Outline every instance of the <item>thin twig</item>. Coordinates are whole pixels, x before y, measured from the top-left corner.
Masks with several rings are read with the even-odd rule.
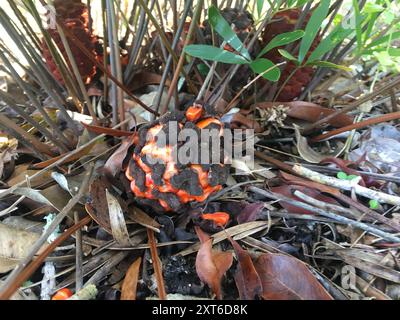
[[[76,283],[75,288],[76,292],[77,292],[82,289],[83,283],[83,279],[82,266],[83,262],[82,247],[82,233],[80,229],[79,228],[76,232],[75,237],[76,237],[75,242],[75,246],[76,264],[75,262],[76,270]],[[74,220],[76,224],[79,222],[79,214],[75,210],[74,215]]]
[[[158,293],[160,301],[161,300],[165,300],[167,295],[166,296],[166,292],[162,272],[161,264],[158,256],[155,237],[154,236],[154,231],[148,228],[147,227],[147,232],[150,249],[153,264],[154,272],[156,277]]]
[[[277,200],[286,202],[292,205],[314,212],[325,217],[327,217],[345,224],[351,225],[383,238],[384,239],[391,242],[400,243],[400,238],[392,234],[388,233],[376,228],[361,222],[356,221],[340,216],[332,212],[315,207],[303,202],[291,199],[282,195],[273,193],[256,187],[249,187],[249,191],[253,192],[266,197]]]
[[[400,119],[400,111],[396,111],[398,112],[394,112],[375,117],[349,125],[339,128],[312,138],[311,142],[316,142],[325,139],[329,138],[338,134],[352,130],[359,129],[371,126],[371,125],[378,124],[383,122],[387,122]]]
[[[314,129],[328,122],[339,115],[349,112],[355,109],[362,104],[373,99],[375,97],[395,87],[400,85],[400,75],[393,80],[371,93],[365,95],[361,97],[357,100],[351,103],[347,106],[325,117],[320,120],[313,123],[302,129],[302,133],[306,133],[310,132]]]
[[[329,176],[323,175],[319,173],[306,168],[303,166],[297,164],[293,166],[293,171],[299,175],[306,178],[319,183],[337,188],[344,190],[350,191],[354,190],[356,194],[372,199],[376,200],[381,203],[386,203],[398,206],[400,206],[400,197],[367,188],[359,185],[357,181],[353,182],[349,180],[343,180],[339,179]]]

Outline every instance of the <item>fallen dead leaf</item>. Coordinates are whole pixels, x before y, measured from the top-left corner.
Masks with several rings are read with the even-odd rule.
[[[106,231],[112,235],[112,231],[108,209],[108,205],[106,197],[106,189],[111,187],[106,177],[102,176],[99,176],[92,182],[89,188],[90,199],[88,203],[85,204],[85,208],[87,212],[92,218],[97,223]]]
[[[114,129],[106,127],[99,126],[86,124],[82,122],[82,124],[88,131],[93,132],[97,134],[104,134],[109,135],[115,137],[123,137],[130,136],[134,133],[133,132],[121,130]]]
[[[30,165],[28,164],[20,164],[22,165],[17,165],[14,172],[11,176],[7,181],[8,186],[13,186],[23,181],[26,181],[26,176],[30,177],[39,172],[41,170],[29,170]],[[31,187],[34,188],[41,186],[48,183],[52,181],[51,175],[51,171],[47,171],[45,172],[39,176],[29,180]]]
[[[296,144],[298,152],[301,157],[308,162],[313,163],[319,163],[325,159],[331,157],[337,157],[345,150],[346,146],[347,145],[343,144],[342,148],[338,148],[338,149],[332,152],[328,153],[321,153],[316,151],[309,146],[307,139],[300,134],[300,131],[298,126],[294,124],[295,133],[297,144]]]
[[[11,227],[24,230],[30,232],[41,234],[45,225],[45,223],[36,221],[29,220],[21,216],[9,216],[2,221],[3,224],[8,226]]]
[[[129,238],[129,234],[127,229],[123,211],[116,197],[114,197],[106,188],[106,198],[108,206],[108,210],[110,219],[110,225],[112,232],[113,236],[117,243],[125,246],[129,246],[130,244]]]
[[[128,86],[131,91],[135,91],[146,86],[151,85],[156,85],[160,84],[161,80],[161,75],[155,73],[144,71],[142,71],[136,74],[135,74],[132,80],[129,84]],[[168,88],[170,82],[168,79],[165,84]]]
[[[236,218],[239,224],[246,223],[246,222],[255,221],[258,217],[259,215],[262,211],[264,207],[264,203],[260,202],[255,202],[257,203],[247,203],[240,213]]]
[[[40,190],[41,196],[42,195],[50,201],[54,206],[56,208],[61,211],[65,206],[71,198],[71,195],[65,191],[58,185],[53,185],[41,191]]]
[[[288,108],[288,116],[296,119],[303,120],[313,123],[335,112],[335,109],[321,107],[320,105],[309,102],[303,101],[294,101],[290,102],[265,102],[257,103],[255,107],[267,109],[275,106],[282,105]],[[341,114],[329,120],[329,124],[335,127],[342,127],[353,123],[353,118],[345,114]]]
[[[139,208],[135,207],[131,208],[128,208],[128,215],[134,222],[139,224],[145,227],[149,228],[158,233],[160,232],[159,228],[162,226],[153,218],[152,218]]]
[[[240,245],[236,241],[229,239],[235,251],[238,262],[237,271],[236,269],[235,278],[236,285],[238,289],[240,298],[242,300],[253,300],[262,294],[262,283],[260,277],[257,272],[250,255],[246,250],[242,249]]]
[[[251,235],[264,229],[268,228],[269,222],[267,221],[252,221],[245,223],[241,224],[230,227],[212,235],[213,240],[213,244],[216,244],[226,239],[230,236],[235,238],[235,240],[240,239]],[[200,243],[197,243],[177,253],[179,255],[185,256],[193,253],[198,251],[200,247]]]
[[[332,298],[324,288],[313,275],[304,263],[297,259],[286,255],[274,253],[264,253],[257,258],[254,265],[261,279],[263,288],[262,297],[268,300],[332,300]]]
[[[348,264],[366,272],[376,276],[390,281],[396,283],[400,283],[400,272],[395,269],[395,265],[398,265],[398,260],[392,257],[387,261],[384,260],[384,255],[364,250],[356,249],[337,249],[333,252]]]
[[[30,188],[25,187],[21,187],[14,190],[13,189],[13,194],[21,196],[23,196],[41,204],[47,205],[56,208],[54,204],[50,202],[48,198],[47,198],[38,190],[37,190]]]
[[[71,163],[80,159],[84,156],[88,154],[93,148],[95,144],[91,144],[86,147],[82,149],[78,152],[66,158],[63,162],[59,164],[60,166],[66,164]],[[56,162],[68,155],[68,153],[65,153],[58,156],[52,158],[48,160],[32,165],[33,170],[34,169],[43,169]]]
[[[23,230],[16,228],[0,223],[0,273],[4,273],[9,271],[13,269],[19,262],[22,259],[28,254],[30,249],[35,242],[40,238],[40,234]]]
[[[139,274],[141,262],[142,259],[139,257],[139,258],[135,260],[129,268],[124,279],[121,290],[121,300],[136,300],[136,293]]]
[[[335,109],[325,108],[313,103],[302,101],[293,101],[291,102],[263,102],[255,104],[249,109],[242,109],[232,117],[231,124],[232,128],[241,128],[254,129],[256,133],[260,133],[264,131],[262,124],[255,120],[255,116],[252,114],[253,110],[268,110],[282,106],[286,108],[285,112],[288,117],[313,123],[335,112]],[[341,114],[330,120],[329,124],[338,128],[353,124],[353,118],[345,114]]]
[[[200,279],[209,286],[215,295],[217,299],[222,299],[221,284],[221,280],[227,270],[231,267],[233,260],[233,255],[229,252],[220,252],[212,250],[212,239],[207,236],[200,228],[196,227],[196,232],[198,236],[201,241],[201,245],[196,257],[196,271]]]
[[[132,135],[133,136],[127,138],[123,141],[121,145],[109,158],[104,166],[104,172],[112,177],[114,177],[122,170],[124,161],[127,156],[128,151],[130,147],[134,144],[134,136]]]

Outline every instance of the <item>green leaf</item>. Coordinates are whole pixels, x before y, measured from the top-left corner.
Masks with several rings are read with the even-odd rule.
[[[248,64],[249,62],[243,57],[228,51],[221,48],[216,47],[208,45],[189,45],[184,48],[184,51],[189,55],[198,58],[219,62],[233,64]]]
[[[390,66],[393,64],[393,60],[388,51],[384,50],[386,51],[378,52],[374,52],[374,56],[378,59],[379,63],[383,66],[389,67]]]
[[[369,205],[370,209],[378,209],[379,207],[379,202],[376,200],[372,199],[369,201]]]
[[[394,10],[386,10],[382,12],[381,17],[383,22],[388,25],[391,24],[396,17],[397,12]]]
[[[261,15],[264,3],[264,0],[257,0],[257,12],[259,18]]]
[[[268,80],[275,82],[279,80],[280,76],[280,69],[271,61],[267,59],[263,58],[259,58],[251,63],[250,67],[255,73],[260,74],[261,74],[266,71],[269,70],[269,71],[263,74],[263,77]]]
[[[303,37],[304,35],[304,31],[302,30],[296,30],[296,31],[284,33],[278,35],[273,38],[261,51],[257,57],[261,57],[262,56],[274,48],[288,44],[297,40]]]
[[[367,28],[366,29],[364,33],[363,31],[363,44],[365,45],[370,37],[377,20],[380,14],[381,13],[374,13],[369,15]]]
[[[296,4],[296,7],[300,7],[304,5],[308,2],[312,1],[314,0],[298,0]]]
[[[337,178],[341,180],[347,180],[347,174],[345,172],[341,171],[337,173]]]
[[[390,42],[399,38],[400,38],[400,31],[396,31],[396,32],[391,33],[384,36],[374,41],[367,46],[368,49],[375,47],[382,44],[387,44],[390,40]]]
[[[323,39],[317,47],[311,54],[308,60],[309,63],[309,61],[320,60],[326,53],[330,51],[350,35],[353,31],[352,29],[346,28],[348,29],[343,28],[341,24],[339,24],[327,37]]]
[[[209,21],[214,30],[234,49],[246,58],[246,59],[251,60],[250,56],[246,48],[237,35],[215,6],[211,6],[208,10]]]
[[[368,14],[380,12],[384,11],[385,8],[382,6],[378,4],[367,2],[366,3],[363,9],[363,12],[368,13]]]
[[[362,50],[361,49],[363,45],[362,40],[362,26],[361,28],[362,17],[360,11],[359,5],[357,0],[352,0],[355,17],[356,31],[357,44],[358,50]]]
[[[328,13],[330,4],[330,0],[321,0],[320,4],[315,10],[312,15],[305,29],[305,34],[303,37],[300,45],[298,61],[302,63],[308,52],[322,24]]]
[[[327,61],[313,61],[308,63],[305,65],[311,66],[315,66],[331,68],[338,69],[346,71],[351,71],[352,69],[346,66],[334,64],[334,63]]]
[[[293,6],[294,7],[301,7],[305,4],[310,1],[313,1],[311,0],[288,0],[287,3],[287,7],[290,8]]]
[[[352,180],[357,178],[360,176],[354,175],[348,175],[347,178],[347,180]]]
[[[393,57],[400,57],[400,48],[390,48],[380,47],[382,48],[377,48],[363,51],[363,54],[366,55],[379,55],[380,51],[381,52],[387,51],[390,56]]]
[[[295,57],[287,51],[283,49],[278,49],[278,52],[285,58],[289,60],[291,60],[297,62],[297,58]]]
[[[209,67],[205,64],[203,63],[201,63],[197,65],[197,68],[200,73],[202,76],[206,76],[207,75],[209,71]]]
[[[389,55],[393,57],[400,57],[400,48],[389,48],[388,51]]]

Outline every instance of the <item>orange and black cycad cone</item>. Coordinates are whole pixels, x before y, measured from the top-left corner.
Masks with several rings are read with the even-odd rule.
[[[229,170],[229,165],[225,163],[225,155],[221,140],[220,149],[208,150],[212,146],[211,139],[206,143],[199,141],[198,156],[197,160],[182,163],[179,155],[175,160],[174,153],[178,154],[185,148],[184,144],[178,144],[172,140],[162,143],[163,139],[159,139],[161,134],[167,136],[183,129],[190,129],[196,131],[200,140],[202,131],[215,129],[218,135],[212,139],[223,139],[222,131],[225,127],[211,106],[195,103],[184,111],[175,111],[167,114],[152,124],[140,128],[138,134],[139,140],[130,159],[125,174],[130,183],[131,190],[135,196],[135,200],[140,204],[150,207],[159,212],[185,212],[191,203],[201,203],[207,200],[214,193],[220,191],[228,176]],[[201,158],[205,153],[209,154],[218,155],[219,163],[200,163]],[[177,126],[174,130],[173,123],[178,120]]]

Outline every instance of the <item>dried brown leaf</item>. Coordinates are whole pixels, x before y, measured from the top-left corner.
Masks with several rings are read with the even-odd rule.
[[[34,135],[29,132],[28,132],[23,129],[17,124],[6,116],[2,114],[0,114],[0,122],[4,127],[8,129],[12,132],[14,131],[15,132],[26,140],[27,144],[28,142],[32,148],[39,154],[41,153],[50,156],[54,156],[54,152],[53,151],[49,145],[42,142]]]
[[[83,122],[80,123],[89,131],[98,134],[104,134],[109,135],[115,137],[125,137],[130,136],[134,133],[133,132],[115,129],[110,128],[106,127],[99,126],[86,124]]]
[[[308,102],[304,101],[293,101],[291,102],[267,102],[257,103],[255,107],[268,109],[274,106],[282,105],[289,108],[288,111],[288,116],[296,119],[303,120],[313,123],[335,112],[334,109],[325,108],[313,103]],[[342,127],[353,123],[353,118],[345,114],[341,114],[329,120],[329,124],[335,127]]]
[[[28,164],[22,164],[16,166],[15,170],[12,175],[7,181],[8,186],[12,186],[22,182],[22,181],[26,181],[26,176],[30,177],[34,175],[40,171],[38,170],[30,170],[28,169],[30,165]],[[51,172],[52,171],[47,171],[45,172],[39,176],[32,179],[29,179],[31,187],[34,188],[41,186],[48,183],[52,181]]]
[[[230,227],[212,235],[213,243],[216,244],[228,238],[228,236],[240,238],[244,235],[247,237],[268,227],[269,221],[252,221],[245,223],[241,224]],[[184,256],[191,254],[198,251],[200,247],[200,243],[197,243],[179,252],[178,254]]]
[[[139,274],[141,262],[142,259],[139,257],[139,258],[135,260],[129,268],[124,279],[121,290],[121,300],[136,300],[136,293]]]
[[[134,137],[132,134],[132,136],[125,139],[122,143],[120,147],[113,153],[104,166],[104,172],[109,175],[113,177],[114,177],[121,171],[123,167],[123,163],[127,155],[129,149],[134,143]]]
[[[264,207],[264,203],[260,202],[257,202],[253,203],[247,203],[240,213],[237,217],[237,220],[239,224],[240,224],[256,220],[262,211]]]
[[[235,251],[237,257],[238,263],[237,270],[235,274],[235,279],[236,285],[238,289],[241,300],[253,300],[262,294],[262,283],[260,277],[257,272],[250,255],[246,250],[242,249],[240,245],[235,241],[233,239],[229,239]]]
[[[73,154],[65,159],[64,160],[63,162],[59,164],[60,166],[66,164],[76,161],[80,159],[91,151],[95,144],[91,144],[86,147],[82,149],[78,152]],[[51,158],[51,159],[34,164],[32,166],[33,169],[42,169],[47,167],[58,161],[66,156],[69,153],[65,153],[58,156]]]
[[[398,259],[394,259],[394,258],[387,260],[380,254],[357,249],[339,249],[334,251],[340,258],[348,264],[373,275],[377,277],[385,279],[395,283],[400,283],[400,271],[395,270],[395,266],[399,263]]]
[[[160,231],[159,229],[161,226],[156,220],[148,215],[142,210],[139,208],[135,207],[133,208],[129,208],[127,213],[128,213],[129,218],[130,218],[135,222],[141,225],[151,229],[154,231],[159,233]]]
[[[302,158],[308,162],[313,163],[319,163],[326,158],[339,156],[345,149],[347,145],[343,145],[342,148],[338,148],[336,151],[327,153],[321,153],[316,151],[309,146],[307,139],[300,134],[299,126],[295,125],[294,125],[297,144],[296,144],[298,152]]]
[[[264,253],[258,257],[255,263],[255,267],[261,279],[263,288],[262,298],[270,300],[332,300],[332,298],[313,275],[304,263],[297,259],[287,255],[272,253]]]
[[[212,250],[212,239],[207,236],[200,228],[196,227],[196,232],[201,242],[200,248],[197,254],[196,259],[196,270],[198,275],[201,280],[208,285],[216,296],[217,299],[222,299],[221,284],[221,280],[227,270],[231,267],[233,260],[233,255],[229,252],[218,252]]]
[[[108,210],[110,219],[110,224],[113,236],[117,243],[126,246],[130,245],[129,235],[126,224],[122,208],[116,197],[114,197],[106,188],[106,198],[108,206]]]
[[[108,209],[108,205],[106,197],[106,189],[111,187],[107,179],[103,176],[99,176],[92,182],[89,188],[90,200],[85,206],[87,212],[91,217],[94,220],[106,231],[111,234],[112,233],[109,214]]]
[[[128,86],[130,90],[135,91],[148,85],[156,85],[160,84],[161,80],[161,75],[159,75],[155,73],[144,71],[143,71],[134,75],[133,79],[132,80],[129,84]],[[170,82],[168,79],[165,84],[168,88]]]
[[[28,254],[30,249],[35,242],[40,238],[40,234],[23,230],[16,228],[0,223],[0,273],[4,273],[9,271],[13,269],[19,262],[23,258]]]

